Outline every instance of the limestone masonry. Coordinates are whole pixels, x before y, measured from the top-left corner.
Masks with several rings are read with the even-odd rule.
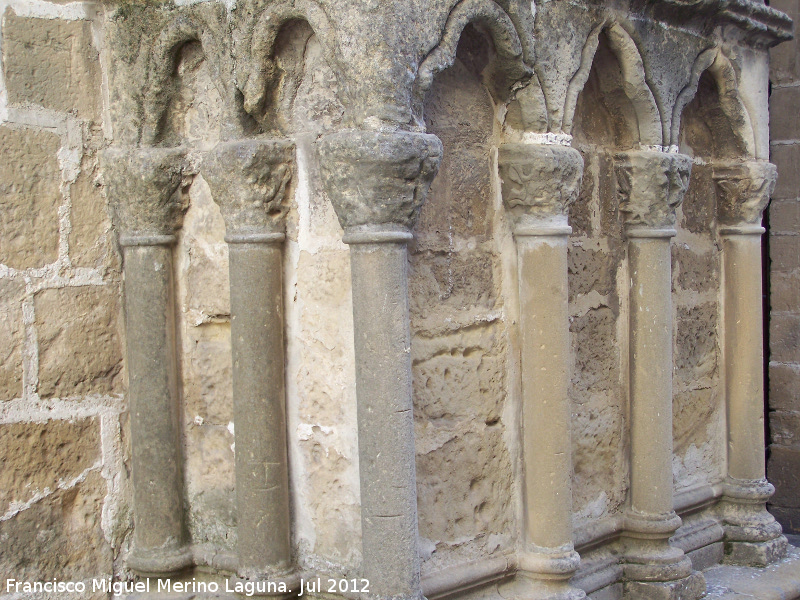
[[[0,0],[0,600],[40,599],[307,597],[386,600],[663,600],[800,599],[800,553],[783,534],[800,533],[800,58],[792,33],[799,0],[505,0],[150,0],[129,1]]]

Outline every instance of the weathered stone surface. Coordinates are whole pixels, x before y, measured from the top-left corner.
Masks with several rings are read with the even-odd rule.
[[[800,364],[784,364],[771,362],[769,366],[769,405],[772,410],[782,410],[793,411],[800,410]]]
[[[800,315],[789,314],[785,313],[779,313],[770,315],[770,358],[775,361],[796,363],[800,362]]]
[[[99,424],[96,418],[74,421],[52,421],[42,424],[19,423],[0,425],[0,451],[4,459],[4,468],[0,477],[0,516],[17,504],[23,504],[32,500],[39,494],[56,491],[60,484],[66,484],[94,465],[101,457]]]
[[[690,232],[701,234],[710,232],[716,217],[716,187],[712,177],[712,165],[693,164],[689,185],[684,201],[679,209],[682,214],[681,226]]]
[[[770,160],[777,166],[778,172],[778,180],[773,194],[773,198],[778,199],[794,199],[798,198],[798,190],[800,190],[800,144],[781,144],[772,146]]]
[[[342,227],[346,229],[368,224],[397,226],[409,228],[415,223],[421,206],[438,168],[442,153],[442,144],[435,136],[408,132],[386,133],[367,131],[345,131],[326,136],[319,143],[321,173],[326,192],[333,202]]]
[[[773,444],[770,448],[770,456],[767,467],[767,475],[775,487],[775,493],[770,501],[773,505],[785,508],[800,508],[800,448],[789,448]]]
[[[772,201],[768,208],[770,221],[770,235],[792,234],[800,230],[800,200],[796,199],[790,200],[776,200]]]
[[[679,381],[696,385],[708,384],[716,375],[718,364],[718,349],[717,330],[718,308],[716,303],[707,303],[688,308],[679,308],[677,312],[676,324],[677,332],[674,356],[675,374]]]
[[[0,401],[9,400],[22,397],[22,379],[23,373],[22,358],[25,336],[22,313],[22,296],[24,292],[24,285],[21,281],[9,280],[0,280],[0,349]]]
[[[9,8],[3,17],[3,58],[5,80],[9,101],[16,104],[32,104],[59,111],[74,111],[81,119],[97,119],[101,104],[99,62],[97,52],[93,46],[91,22],[19,17]]]
[[[286,203],[286,187],[292,175],[292,159],[294,148],[287,140],[251,140],[244,142],[219,143],[204,161],[203,172],[216,202],[220,206],[229,235],[238,234],[274,232],[282,233],[285,227],[284,217],[288,207]]]
[[[119,291],[117,286],[85,286],[43,290],[35,295],[34,302],[39,353],[39,395],[43,397],[69,397],[87,394],[103,394],[121,391],[122,356],[120,334],[120,320]],[[79,347],[88,350],[76,352]]]
[[[779,445],[800,447],[800,411],[785,412],[781,411],[769,412],[771,443]]]
[[[588,294],[593,291],[603,296],[614,293],[616,286],[616,272],[618,264],[617,257],[607,252],[593,248],[588,244],[584,244],[588,247],[571,245],[568,252],[569,262],[569,273],[571,280],[569,288],[570,300],[574,301],[577,296]]]
[[[123,235],[134,236],[172,235],[181,224],[185,208],[174,194],[181,182],[186,150],[179,148],[132,148],[112,147],[105,150],[100,157],[109,201],[114,210],[117,225]]]
[[[0,130],[0,145],[3,149],[4,158],[0,165],[0,263],[19,269],[43,266],[57,259],[59,236],[58,208],[62,201],[60,190],[60,174],[56,155],[60,145],[59,137],[52,133],[30,129],[13,129],[3,126]]]
[[[112,576],[112,550],[105,539],[101,526],[101,515],[107,490],[106,481],[95,471],[88,474],[84,480],[67,489],[59,490],[37,502],[8,520],[0,521],[0,537],[3,541],[3,551],[0,555],[0,571],[5,576],[20,580],[45,581],[56,579],[60,581],[73,581]],[[92,600],[98,600],[106,596],[91,594],[91,580],[85,595]]]
[[[675,226],[675,211],[681,203],[688,188],[692,163],[690,158],[684,155],[641,151],[617,154],[615,166],[620,209],[625,215],[627,225],[659,228]]]
[[[557,146],[529,144],[505,144],[498,149],[498,162],[502,186],[503,201],[519,223],[524,216],[543,218],[566,214],[569,207],[577,198],[580,191],[583,168],[583,160],[580,154],[572,148]]]
[[[672,245],[672,255],[673,281],[681,290],[702,291],[712,291],[718,289],[720,265],[717,253],[712,251],[701,253],[696,252],[686,245],[679,242]]]
[[[777,175],[777,168],[772,163],[751,161],[742,163],[728,163],[714,164],[713,175],[718,191],[717,200],[718,217],[721,224],[726,225],[752,224],[759,225],[763,211],[769,201],[775,186]]]
[[[786,87],[782,88],[773,89],[770,95],[770,138],[773,140],[796,140],[800,139],[800,125],[797,119],[791,117],[800,102],[800,88],[796,87]]]
[[[788,274],[800,270],[800,240],[795,236],[774,236],[770,238],[770,248],[771,270],[774,272],[784,273]]]
[[[71,210],[70,214],[69,255],[72,265],[79,267],[88,267],[101,268],[109,264],[114,265],[119,264],[112,242],[111,221],[106,199],[102,196],[96,181],[97,172],[94,161],[84,160],[82,169],[75,182],[70,187]]]
[[[800,298],[800,278],[796,272],[787,273],[779,271],[773,271],[770,275],[770,282],[769,299],[771,312],[798,312],[799,309],[797,299]]]

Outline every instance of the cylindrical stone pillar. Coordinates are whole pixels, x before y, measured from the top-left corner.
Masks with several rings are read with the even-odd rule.
[[[511,214],[518,257],[521,349],[524,496],[524,549],[519,559],[520,575],[500,592],[505,597],[557,600],[577,600],[586,596],[584,592],[568,584],[580,561],[573,544],[572,512],[571,406],[568,394],[572,363],[569,329],[568,290],[568,207],[578,197],[584,162],[579,153],[570,147],[526,144],[507,144],[498,149],[498,161],[504,203]]]
[[[615,164],[620,210],[624,214],[629,264],[629,374],[631,461],[630,482],[630,505],[625,516],[623,536],[626,542],[624,565],[626,598],[633,600],[694,600],[705,594],[705,581],[703,575],[692,570],[691,562],[680,549],[669,544],[669,539],[682,522],[673,509],[672,456],[673,452],[672,427],[672,323],[670,238],[675,235],[675,211],[687,190],[692,160],[685,155],[648,151],[639,151],[617,155]]]
[[[298,583],[297,575],[292,573],[292,557],[284,377],[283,296],[282,280],[283,264],[282,248],[284,239],[286,205],[285,190],[292,173],[293,146],[285,140],[245,140],[218,144],[205,159],[201,170],[225,219],[229,255],[233,397],[234,410],[238,553],[238,577],[249,580],[285,581],[289,590]]]
[[[350,245],[353,301],[363,554],[362,576],[369,580],[369,595],[374,598],[421,599],[418,542],[416,480],[411,371],[406,242],[442,156],[441,142],[433,135],[404,132],[345,131],[323,137],[319,144],[322,179],[344,231],[343,241]]]
[[[181,148],[161,149],[133,149],[109,148],[102,156],[104,177],[120,234],[119,241],[123,251],[125,322],[134,499],[134,530],[133,549],[128,558],[128,566],[142,576],[163,576],[183,570],[192,564],[191,549],[187,546],[184,531],[182,462],[178,413],[177,365],[172,250],[182,213],[173,196],[180,182],[184,152]]]
[[[725,482],[721,507],[725,531],[725,563],[765,567],[785,556],[787,543],[780,526],[764,507],[775,489],[765,478],[763,375],[763,332],[762,295],[761,218],[777,178],[776,167],[766,161],[714,164],[713,175],[717,189],[717,213],[723,260],[723,311],[726,414],[727,418],[728,476]]]

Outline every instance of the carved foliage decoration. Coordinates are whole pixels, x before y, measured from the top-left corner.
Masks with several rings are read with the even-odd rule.
[[[724,225],[760,225],[763,212],[769,202],[777,180],[777,168],[771,163],[764,161],[749,161],[747,162],[715,164],[713,168],[713,177],[717,190],[717,209],[719,222]]]
[[[412,229],[441,159],[443,146],[435,135],[407,132],[382,133],[375,131],[348,130],[323,137],[318,144],[322,182],[344,229],[365,225],[392,225]]]
[[[201,171],[211,190],[214,200],[220,207],[229,234],[283,232],[285,225],[285,215],[288,209],[286,202],[286,187],[291,179],[293,166],[293,144],[285,140],[247,140],[218,144],[208,155],[202,164]]]
[[[175,193],[182,180],[186,149],[178,148],[123,148],[113,147],[105,150],[101,156],[101,165],[107,192],[120,232],[127,236],[171,235],[180,227],[185,208]]]
[[[524,216],[547,217],[566,215],[568,208],[578,197],[583,173],[583,160],[579,152],[571,147],[551,145],[525,144],[505,144],[498,149],[498,163],[502,186],[502,194],[505,205],[517,219]]]
[[[640,226],[652,228],[671,228],[675,226],[675,211],[682,201],[688,186],[692,163],[690,157],[680,154],[649,151],[639,151],[619,154],[615,157],[615,171],[620,211],[624,214],[627,226]]]

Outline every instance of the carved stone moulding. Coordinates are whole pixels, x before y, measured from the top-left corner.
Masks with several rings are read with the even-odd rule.
[[[441,141],[434,135],[410,132],[390,132],[348,130],[324,136],[318,143],[322,182],[332,202],[345,235],[344,242],[355,243],[360,233],[367,230],[382,229],[408,239],[430,185],[438,169],[442,154]]]
[[[529,226],[541,226],[543,222],[551,222],[555,226],[559,225],[566,226],[566,217],[569,207],[579,195],[583,171],[583,159],[578,151],[568,146],[520,143],[503,145],[498,150],[498,163],[503,201],[514,217],[517,234],[523,233]]]
[[[220,207],[227,229],[226,242],[258,241],[265,236],[282,239],[285,228],[285,216],[288,209],[286,188],[292,176],[294,156],[294,146],[292,142],[282,139],[252,139],[220,143],[207,155],[202,164],[201,171],[211,190],[214,200]]]
[[[637,230],[644,229],[674,230],[676,219],[675,211],[682,202],[689,183],[692,161],[690,157],[680,154],[643,150],[616,154],[615,169],[620,210],[625,216],[626,230],[629,235],[635,235]]]
[[[717,190],[717,213],[719,222],[722,227],[740,227],[749,225],[759,229],[753,233],[763,233],[760,225],[763,212],[769,202],[777,180],[777,169],[775,165],[765,161],[748,161],[713,164],[713,177]]]
[[[185,206],[176,198],[175,193],[182,180],[186,153],[186,148],[133,148],[112,146],[101,153],[101,166],[108,195],[120,233],[121,245],[149,243],[171,243],[174,239],[174,233],[181,226]]]

